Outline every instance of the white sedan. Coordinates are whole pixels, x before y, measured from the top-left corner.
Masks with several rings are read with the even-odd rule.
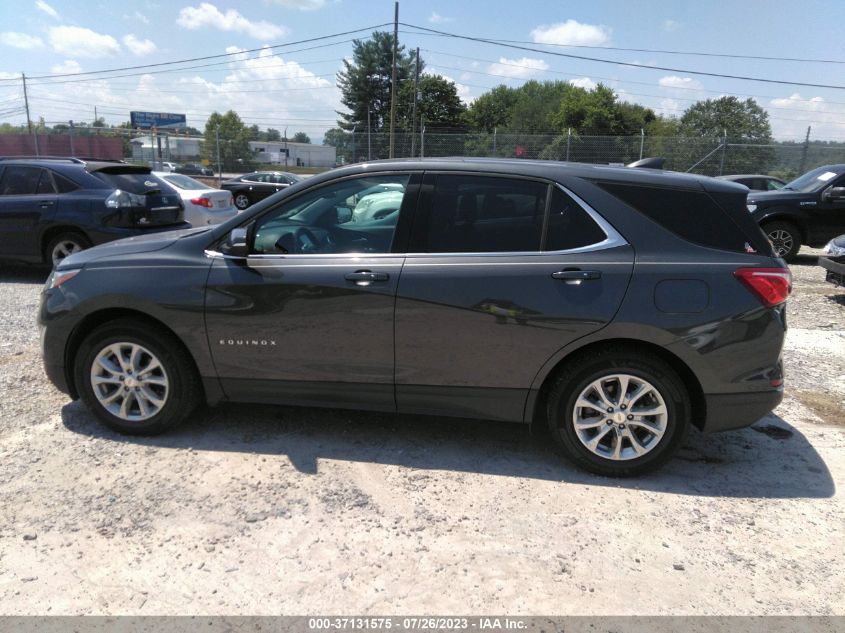
[[[233,198],[231,192],[212,188],[203,183],[185,175],[166,172],[152,172],[157,176],[172,186],[180,195],[185,206],[184,219],[194,227],[218,224],[223,222],[238,214],[238,210],[234,205]]]

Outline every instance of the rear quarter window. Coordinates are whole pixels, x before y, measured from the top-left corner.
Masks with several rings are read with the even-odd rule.
[[[600,187],[634,209],[685,240],[700,245],[712,248],[736,252],[746,252],[746,243],[756,244],[755,236],[746,235],[728,213],[703,191],[637,185],[607,182],[597,182]]]

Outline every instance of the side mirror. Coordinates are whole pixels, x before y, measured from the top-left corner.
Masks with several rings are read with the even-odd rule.
[[[823,195],[823,199],[827,201],[832,201],[845,199],[845,187],[833,187],[826,190]]]
[[[248,228],[235,228],[230,233],[227,240],[221,246],[221,252],[226,256],[246,258],[249,254],[248,235]]]
[[[335,208],[336,212],[336,224],[343,224],[351,221],[353,216],[353,211],[348,207],[344,207],[340,206]]]

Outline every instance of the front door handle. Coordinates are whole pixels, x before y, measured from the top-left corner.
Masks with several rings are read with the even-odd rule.
[[[54,201],[46,200],[44,201],[40,201],[39,204],[40,208],[48,208],[54,205]]]
[[[383,282],[389,280],[389,274],[382,272],[374,272],[367,270],[359,270],[345,275],[345,280],[352,281],[357,285],[362,286],[367,286],[374,282]]]
[[[572,285],[580,285],[583,281],[596,280],[600,279],[602,275],[601,271],[591,270],[569,269],[557,272],[551,274],[552,278],[559,280],[563,280],[566,283]]]

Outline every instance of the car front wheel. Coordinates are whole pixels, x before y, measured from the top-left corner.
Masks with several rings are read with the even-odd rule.
[[[75,381],[82,398],[90,410],[106,425],[121,433],[136,435],[151,435],[163,432],[187,418],[200,402],[200,385],[194,366],[181,344],[170,335],[142,321],[123,319],[98,326],[84,339],[76,355],[75,370]]]
[[[547,417],[553,438],[560,451],[577,465],[596,474],[621,477],[639,475],[657,468],[670,458],[680,445],[687,432],[691,410],[688,393],[683,382],[669,365],[656,356],[621,349],[602,351],[567,367],[556,380],[547,400]]]
[[[250,199],[248,195],[244,193],[239,193],[235,195],[234,200],[236,206],[239,210],[243,210],[249,207],[251,203]]]

